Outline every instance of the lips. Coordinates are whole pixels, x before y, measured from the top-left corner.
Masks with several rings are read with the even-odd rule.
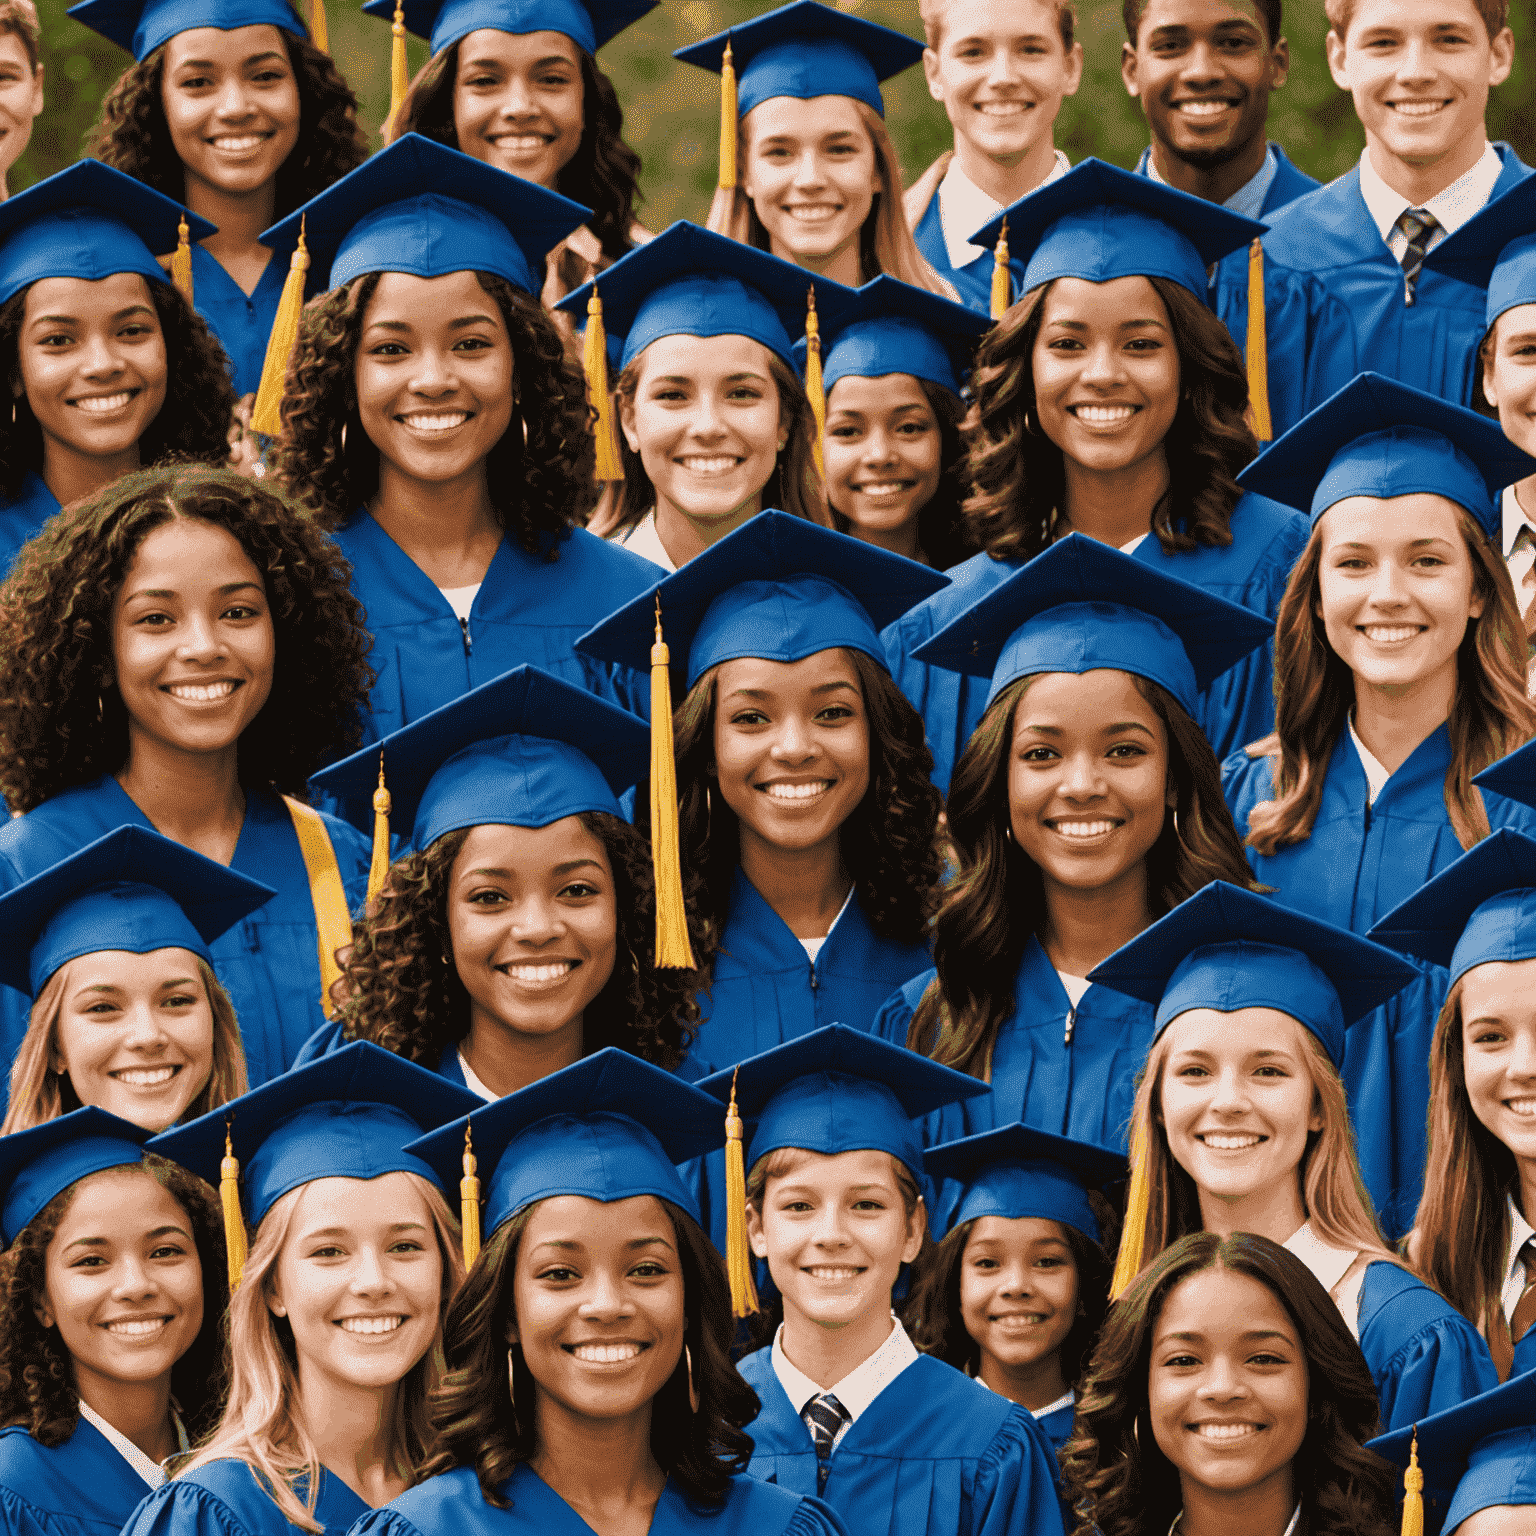
[[[166,1314],[149,1317],[120,1318],[108,1321],[102,1326],[115,1337],[135,1342],[153,1339],[168,1326],[170,1319]]]
[[[694,474],[704,476],[719,476],[731,473],[744,461],[737,455],[687,455],[678,457],[675,461],[682,469]]]
[[[894,499],[911,491],[917,483],[915,480],[891,480],[854,485],[852,489],[857,493],[873,500],[885,500]]]
[[[508,133],[486,134],[487,142],[508,153],[535,153],[545,148],[554,140],[554,135],[528,132]]]
[[[181,1069],[180,1065],[166,1065],[153,1068],[134,1068],[112,1071],[108,1075],[116,1081],[127,1086],[137,1088],[156,1088],[171,1082]]]
[[[864,1272],[863,1267],[841,1265],[816,1265],[803,1267],[802,1272],[817,1280],[832,1282],[846,1282],[854,1279]]]
[[[223,701],[231,696],[242,684],[236,680],[223,679],[213,682],[200,684],[188,683],[163,684],[162,691],[183,702],[196,703],[210,703]]]
[[[575,1358],[589,1364],[603,1365],[622,1364],[636,1359],[646,1349],[650,1347],[648,1343],[627,1340],[611,1342],[591,1342],[561,1347]]]
[[[1212,118],[1230,110],[1234,110],[1240,103],[1236,100],[1203,98],[1199,99],[1186,99],[1172,103],[1173,109],[1190,118]]]
[[[1437,99],[1433,100],[1411,100],[1389,101],[1384,104],[1398,115],[1414,118],[1426,118],[1436,114],[1450,105],[1449,99]]]
[[[413,412],[400,414],[395,419],[415,431],[431,435],[446,433],[464,424],[469,418],[469,412],[461,410],[434,412]]]
[[[1103,836],[1124,823],[1114,818],[1098,818],[1074,820],[1053,819],[1047,823],[1052,830],[1065,837],[1076,840],[1086,840]]]
[[[108,395],[80,396],[67,400],[68,404],[90,414],[108,414],[124,408],[140,391],[135,389],[116,392]]]
[[[819,779],[814,781],[796,782],[775,781],[756,787],[777,802],[789,805],[799,805],[808,803],[817,799],[832,788],[832,780]]]
[[[818,224],[828,222],[837,217],[842,211],[842,205],[829,203],[781,205],[781,211],[795,221],[808,224]]]
[[[1097,426],[1110,426],[1122,424],[1132,418],[1140,408],[1130,404],[1082,404],[1068,408],[1068,413],[1085,424]]]
[[[238,135],[221,135],[210,138],[206,142],[217,151],[234,154],[248,153],[264,144],[273,135],[269,133],[249,133]]]
[[[983,115],[998,118],[1017,116],[1034,109],[1036,103],[1032,101],[1016,100],[988,101],[974,103],[974,109]]]
[[[1200,1421],[1186,1425],[1187,1429],[1206,1440],[1221,1443],[1229,1443],[1258,1433],[1264,1426],[1251,1422]]]
[[[1268,1138],[1252,1132],[1219,1133],[1208,1132],[1197,1135],[1196,1139],[1209,1149],[1220,1151],[1238,1151],[1249,1150]]]
[[[389,1314],[387,1315],[354,1315],[335,1320],[340,1328],[352,1334],[362,1336],[379,1336],[398,1330],[407,1319],[401,1314]]]
[[[568,978],[580,962],[573,960],[564,960],[533,963],[522,962],[503,964],[496,967],[499,973],[524,987],[555,987]]]

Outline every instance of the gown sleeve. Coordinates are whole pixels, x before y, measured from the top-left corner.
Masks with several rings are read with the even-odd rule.
[[[124,1525],[122,1536],[254,1536],[225,1501],[212,1491],[193,1482],[173,1480],[148,1496]]]
[[[977,1465],[968,1536],[1062,1536],[1064,1528],[1056,1487],[1056,1468],[1046,1440],[1036,1421],[1023,1408],[1016,1406]]]
[[[60,1527],[56,1523],[45,1518],[34,1506],[12,1489],[0,1485],[0,1536],[60,1536]]]
[[[819,1498],[806,1495],[785,1530],[784,1536],[849,1536],[847,1528],[833,1509]]]
[[[417,1526],[401,1512],[386,1505],[366,1512],[350,1528],[346,1536],[424,1536]]]
[[[897,989],[888,997],[875,1014],[870,1031],[876,1037],[904,1047],[907,1043],[909,1029],[917,1007],[929,984],[936,980],[936,972],[930,969]]]

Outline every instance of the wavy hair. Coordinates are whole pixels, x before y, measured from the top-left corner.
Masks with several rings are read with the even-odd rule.
[[[79,1395],[69,1354],[56,1327],[44,1329],[34,1310],[46,1291],[46,1253],[84,1179],[78,1180],[50,1201],[0,1256],[0,1426],[21,1425],[42,1445],[55,1449],[71,1437],[79,1422]],[[222,1410],[225,1385],[223,1321],[228,1299],[224,1232],[219,1201],[203,1181],[162,1156],[146,1152],[138,1167],[171,1195],[187,1216],[201,1270],[204,1302],[202,1324],[193,1342],[171,1369],[172,1394],[190,1438],[206,1433]]]
[[[556,559],[559,539],[583,521],[596,499],[595,454],[584,378],[566,354],[560,333],[537,301],[497,275],[476,273],[480,287],[497,302],[513,351],[515,391],[520,397],[507,430],[485,458],[484,468],[491,504],[505,532],[529,553]],[[355,364],[366,311],[383,274],[369,273],[311,301],[302,312],[297,340],[289,362],[281,408],[283,432],[271,455],[272,473],[312,510],[321,528],[336,529],[378,490],[380,454],[362,428],[356,393]]]
[[[296,1350],[290,1322],[269,1311],[277,1270],[304,1184],[279,1197],[259,1224],[239,1285],[229,1299],[228,1322],[230,1373],[227,1403],[216,1430],[174,1474],[179,1478],[222,1458],[245,1462],[288,1522],[316,1536],[324,1536],[325,1527],[314,1517],[322,1467],[314,1437],[297,1410],[299,1387]],[[438,1330],[432,1345],[403,1378],[391,1431],[392,1471],[413,1482],[429,1448],[428,1397],[442,1375],[442,1321],[463,1274],[459,1227],[437,1187],[418,1173],[404,1173],[427,1205],[441,1257],[443,1280]],[[301,1481],[307,1483],[307,1498],[301,1502],[296,1488]]]
[[[515,1321],[514,1281],[520,1244],[535,1204],[521,1209],[491,1235],[455,1299],[444,1327],[448,1374],[432,1400],[431,1417],[437,1433],[436,1451],[422,1473],[426,1477],[473,1466],[487,1504],[504,1509],[510,1506],[498,1489],[518,1466],[537,1454],[537,1386],[519,1345],[510,1346],[512,1390],[505,1393],[498,1384],[508,1379],[508,1334]],[[660,1201],[673,1226],[683,1277],[686,1351],[653,1402],[649,1444],[658,1464],[695,1503],[720,1505],[733,1476],[745,1471],[753,1446],[742,1428],[759,1412],[759,1400],[731,1362],[730,1346],[734,1330],[724,1261],[692,1218],[670,1202]],[[691,1355],[698,1410],[691,1409],[688,1360]]]
[[[973,539],[994,559],[1027,560],[1042,551],[1062,529],[1065,476],[1063,451],[1039,429],[1032,360],[1052,282],[1025,294],[981,341],[970,383],[972,401],[964,426],[969,448],[967,476],[973,490],[964,507]],[[1166,309],[1179,361],[1181,399],[1163,444],[1169,467],[1169,487],[1151,514],[1151,530],[1168,553],[1231,545],[1230,518],[1242,492],[1234,477],[1257,453],[1257,443],[1247,419],[1248,393],[1244,361],[1222,322],[1197,298],[1176,282],[1153,276],[1150,281]]]
[[[443,1050],[468,1036],[470,1001],[456,967],[441,958],[452,953],[447,903],[452,866],[469,833],[467,829],[446,833],[426,848],[396,862],[357,932],[336,990],[346,1039],[367,1039],[398,1055],[435,1069]],[[618,952],[610,979],[588,1006],[584,1018],[584,1044],[587,1054],[615,1045],[671,1072],[680,1065],[698,1019],[699,972],[655,966],[655,893],[650,846],[633,827],[611,814],[587,811],[578,817],[584,828],[602,844],[615,877]],[[705,952],[707,933],[692,901],[686,905],[690,936],[696,952]]]
[[[1246,749],[1250,758],[1272,758],[1273,798],[1256,805],[1250,816],[1246,844],[1266,856],[1309,836],[1321,802],[1328,763],[1354,703],[1354,674],[1330,646],[1318,608],[1325,516],[1318,521],[1290,577],[1278,611],[1275,642],[1276,732]],[[1444,800],[1451,825],[1464,850],[1489,834],[1489,825],[1481,794],[1472,781],[1476,774],[1536,734],[1536,706],[1526,696],[1527,647],[1524,628],[1509,576],[1499,552],[1469,513],[1457,506],[1457,523],[1472,563],[1473,595],[1484,603],[1482,617],[1470,620],[1456,655],[1457,685],[1448,723],[1452,758],[1445,777]]]
[[[14,815],[123,766],[129,751],[127,711],[113,686],[113,604],[143,541],[151,532],[179,518],[204,522],[231,534],[263,577],[274,629],[276,654],[270,698],[239,740],[240,782],[305,799],[307,778],[323,763],[344,756],[360,741],[360,717],[372,680],[361,608],[350,591],[346,564],[333,545],[276,487],[226,469],[177,464],[128,474],[58,514],[22,551],[0,595],[0,790]]]
[[[1377,1432],[1379,1409],[1373,1380],[1364,1357],[1325,1290],[1299,1259],[1263,1236],[1240,1233],[1225,1238],[1203,1231],[1188,1236],[1162,1254],[1110,1310],[1089,1367],[1071,1439],[1062,1449],[1064,1503],[1077,1513],[1076,1536],[1162,1536],[1182,1509],[1180,1474],[1156,1443],[1149,1406],[1150,1361],[1156,1324],[1172,1292],[1184,1280],[1213,1269],[1246,1276],[1265,1285],[1289,1314],[1305,1356],[1308,1394],[1306,1431],[1291,1470],[1307,1536],[1396,1536],[1395,1468],[1363,1445]]]
[[[367,159],[368,140],[357,121],[357,99],[330,57],[307,40],[279,29],[298,86],[300,117],[297,144],[275,175],[273,221],[281,220]],[[164,110],[162,88],[166,48],[164,44],[125,71],[108,92],[87,139],[86,153],[132,176],[179,203],[186,201],[186,168],[176,153]]]
[[[1015,980],[1029,940],[1047,921],[1046,897],[1039,869],[1011,837],[1008,778],[1017,707],[1034,680],[1032,676],[1015,680],[992,702],[955,766],[947,806],[948,832],[958,871],[948,884],[934,923],[935,982],[926,990],[909,1027],[908,1046],[944,1064],[989,1080],[995,1040],[1014,1010]],[[1251,888],[1252,876],[1222,794],[1219,767],[1205,735],[1164,688],[1138,675],[1126,674],[1166,727],[1175,804],[1145,860],[1152,915],[1158,918],[1215,879]]]

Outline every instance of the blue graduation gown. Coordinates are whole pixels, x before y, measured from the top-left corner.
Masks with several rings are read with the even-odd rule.
[[[1385,914],[1462,854],[1444,804],[1444,779],[1450,760],[1449,733],[1444,725],[1424,741],[1386,783],[1374,806],[1368,806],[1366,775],[1347,729],[1339,735],[1328,765],[1318,814],[1309,837],[1268,857],[1246,850],[1257,880],[1274,888],[1274,899],[1307,914],[1363,934]],[[1426,1143],[1429,1050],[1436,1017],[1449,989],[1446,970],[1416,961],[1421,977],[1396,997],[1349,1028],[1343,1070],[1364,1178],[1389,1236],[1398,1237],[1410,1227],[1421,1190]],[[1272,763],[1237,752],[1223,766],[1224,794],[1241,835],[1256,804],[1272,797]],[[1491,792],[1482,792],[1491,829],[1506,826],[1536,836],[1536,811]]]
[[[230,868],[276,888],[277,894],[211,945],[215,971],[231,997],[240,1024],[250,1082],[254,1087],[287,1069],[306,1040],[323,1024],[317,932],[306,870],[288,807],[271,791],[248,791],[245,817]],[[151,828],[150,821],[110,774],[64,793],[0,827],[0,890],[10,889],[121,825]],[[370,856],[368,839],[347,824],[327,816],[326,823],[351,910],[359,910],[364,899]],[[13,1059],[26,1030],[31,1001],[8,987],[0,992],[0,1044],[7,1064]]]
[[[1053,1451],[1059,1456],[1060,1451],[1070,1437],[1075,1420],[1075,1403],[1042,1415],[1038,1414],[1034,1415],[1036,1421],[1049,1443]]]
[[[40,532],[45,522],[60,510],[60,503],[37,473],[28,471],[21,495],[15,499],[0,503],[0,580],[7,575],[22,547]]]
[[[1268,148],[1275,158],[1276,172],[1266,193],[1257,217],[1266,220],[1284,206],[1318,187],[1321,183],[1294,165],[1277,142],[1268,140]],[[1136,166],[1136,174],[1147,176],[1152,150],[1150,145],[1142,151]]]
[[[990,251],[959,268],[952,265],[943,232],[939,196],[936,190],[913,232],[919,250],[936,272],[951,283],[963,304],[977,313],[990,316],[991,283],[995,260]],[[1016,260],[1010,263],[1012,292],[1017,296],[1023,283],[1024,264]]]
[[[519,1465],[498,1490],[511,1501],[511,1509],[498,1509],[486,1502],[473,1468],[462,1467],[423,1482],[379,1510],[369,1511],[353,1528],[354,1536],[513,1536],[522,1531],[544,1536],[592,1536],[591,1527],[525,1463]],[[709,1533],[713,1536],[848,1536],[842,1523],[819,1499],[794,1495],[746,1476],[731,1479],[723,1506],[704,1507],[693,1504],[673,1480],[666,1482],[649,1528],[649,1536],[687,1536],[691,1533]]]
[[[268,343],[288,269],[288,261],[278,258],[269,260],[253,293],[248,296],[215,256],[196,243],[191,247],[194,305],[223,348],[230,362],[234,391],[238,397],[258,391]]]
[[[234,1458],[212,1462],[183,1477],[174,1478],[146,1498],[123,1529],[123,1536],[293,1536],[294,1528],[245,1462]],[[328,1536],[340,1536],[371,1508],[339,1478],[322,1468],[314,1515]],[[301,1481],[298,1495],[302,1503],[306,1493]]]
[[[1056,1536],[1062,1529],[1053,1455],[1040,1428],[1028,1411],[994,1394],[934,1357],[920,1356],[896,1377],[850,1427],[833,1452],[823,1498],[842,1517],[851,1536]],[[738,1368],[763,1402],[760,1414],[747,1429],[755,1444],[750,1474],[802,1494],[816,1491],[817,1463],[812,1436],[782,1388],[766,1347],[742,1359]]]
[[[1021,562],[995,560],[982,552],[949,571],[952,584],[907,612],[881,634],[893,678],[923,719],[934,764],[933,782],[947,794],[954,765],[983,715],[991,680],[952,672],[912,659],[915,648],[1018,569]],[[1133,557],[1273,619],[1290,573],[1311,532],[1306,517],[1261,495],[1244,494],[1231,513],[1232,544],[1222,547],[1202,547],[1190,553],[1167,554],[1155,536],[1146,537]],[[1211,742],[1218,761],[1235,748],[1260,739],[1273,729],[1273,654],[1268,643],[1214,681],[1200,699],[1196,719]]]
[[[70,1438],[56,1448],[45,1447],[24,1428],[14,1426],[0,1431],[0,1532],[7,1536],[116,1536],[150,1490],[144,1480],[100,1432],[82,1417]]]

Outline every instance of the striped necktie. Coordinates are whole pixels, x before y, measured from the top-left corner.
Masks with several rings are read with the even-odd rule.
[[[1405,303],[1411,305],[1416,300],[1416,284],[1432,235],[1442,227],[1434,215],[1425,208],[1409,208],[1399,216],[1396,226],[1406,236],[1407,244],[1400,261],[1405,283]]]
[[[830,1469],[830,1459],[837,1434],[845,1423],[851,1422],[851,1416],[834,1394],[825,1392],[812,1399],[802,1411],[802,1418],[812,1434],[817,1458],[817,1494],[824,1492]]]

